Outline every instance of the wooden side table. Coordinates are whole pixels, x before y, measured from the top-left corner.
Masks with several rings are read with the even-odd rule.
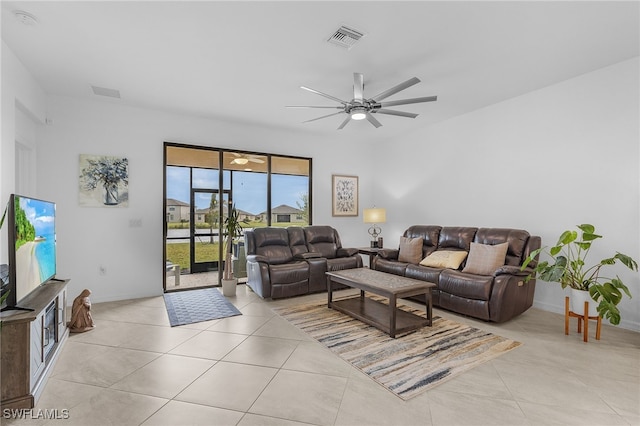
[[[569,321],[570,317],[574,317],[578,319],[577,331],[579,334],[582,330],[582,323],[584,320],[584,327],[583,338],[584,342],[588,342],[588,320],[597,320],[596,333],[596,340],[600,340],[601,329],[602,319],[599,315],[595,316],[588,316],[589,308],[589,302],[587,301],[584,302],[584,313],[580,314],[570,311],[569,306],[570,300],[568,296],[565,299],[565,335],[569,335]]]
[[[373,260],[374,258],[381,249],[379,248],[363,247],[359,247],[358,249],[358,253],[368,255],[369,259],[369,268],[373,270]]]

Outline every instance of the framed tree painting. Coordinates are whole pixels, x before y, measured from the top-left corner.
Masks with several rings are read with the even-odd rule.
[[[358,177],[356,176],[332,175],[332,216],[358,216]]]
[[[81,154],[79,160],[79,167],[80,171],[79,182],[79,205],[87,207],[107,206],[110,207],[128,207],[128,199],[129,195],[128,190],[129,170],[127,158],[108,156],[101,156]]]

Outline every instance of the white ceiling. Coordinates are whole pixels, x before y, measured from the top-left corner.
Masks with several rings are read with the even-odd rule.
[[[284,105],[335,105],[330,100],[300,89],[301,84],[349,101],[352,97],[353,72],[365,73],[365,95],[372,96],[416,75],[422,82],[386,100],[438,95],[438,101],[392,108],[421,114],[415,119],[391,116],[377,116],[384,126],[377,129],[365,121],[352,123],[339,132],[379,137],[387,137],[472,111],[639,55],[639,2],[616,2],[487,2],[425,1],[257,2],[173,1],[112,2],[2,1],[2,38],[48,93],[169,111],[195,116],[208,117],[335,135],[343,115],[303,124],[305,120],[328,114],[331,110],[285,110]],[[325,42],[342,23],[367,33],[350,51]],[[35,15],[39,24],[25,27],[11,13],[18,8]],[[120,90],[121,100],[95,96],[91,85]]]

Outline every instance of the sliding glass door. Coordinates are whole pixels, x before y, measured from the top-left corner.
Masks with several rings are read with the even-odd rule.
[[[311,223],[311,159],[168,143],[164,145],[164,206],[165,224],[164,231],[165,291],[220,285],[221,272],[223,268],[225,236],[223,230],[224,220],[231,206],[236,206],[243,229],[270,226],[303,226]],[[243,236],[233,243],[233,274],[242,282],[246,279],[246,256]]]

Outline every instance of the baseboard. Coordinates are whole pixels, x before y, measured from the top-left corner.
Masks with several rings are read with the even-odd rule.
[[[108,297],[99,297],[95,296],[95,293],[90,296],[91,303],[99,303],[119,301],[124,300],[145,298],[161,296],[164,294],[161,290],[155,294],[143,293],[142,292],[136,293],[130,293],[111,295]]]
[[[542,302],[538,302],[534,300],[533,307],[546,311],[560,314],[564,316],[564,305],[559,305],[546,303]],[[630,321],[623,318],[620,323],[617,327],[636,332],[640,332],[640,323],[636,321]],[[608,321],[603,320],[603,324],[610,325]]]

